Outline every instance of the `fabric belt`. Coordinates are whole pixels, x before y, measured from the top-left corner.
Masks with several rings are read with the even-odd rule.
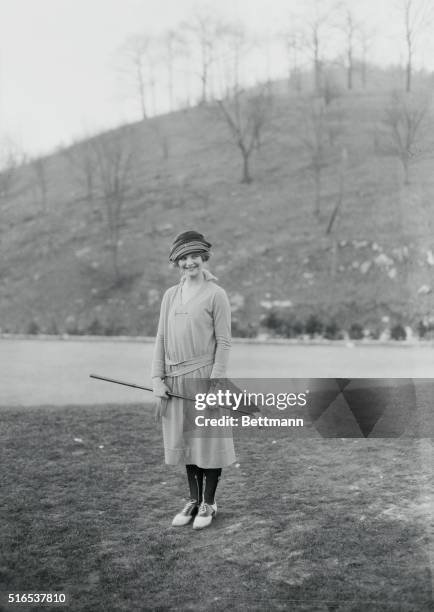
[[[171,366],[166,369],[167,376],[174,377],[181,376],[192,372],[203,367],[213,364],[214,360],[214,355],[208,354],[203,355],[194,357],[184,361],[178,362],[169,359],[166,355],[165,360],[166,366]]]

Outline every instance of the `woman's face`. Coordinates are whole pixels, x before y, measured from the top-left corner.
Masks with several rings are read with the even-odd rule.
[[[177,260],[180,270],[188,277],[191,278],[197,278],[202,271],[203,266],[204,262],[203,261],[200,253],[190,253]]]

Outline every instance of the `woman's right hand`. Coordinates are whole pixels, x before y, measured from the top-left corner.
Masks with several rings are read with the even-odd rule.
[[[155,378],[152,380],[153,386],[153,392],[155,397],[157,398],[168,399],[168,393],[170,393],[171,389],[167,386],[161,378]]]

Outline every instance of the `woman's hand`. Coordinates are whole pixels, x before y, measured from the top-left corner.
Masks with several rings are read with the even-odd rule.
[[[208,392],[209,393],[215,393],[219,390],[220,384],[220,379],[218,378],[211,378],[210,381]]]
[[[153,378],[152,382],[153,384],[153,392],[155,397],[161,399],[168,399],[168,393],[170,393],[171,389],[167,386],[161,378]]]
[[[218,379],[210,379],[210,383],[206,398],[205,397],[205,402],[207,402],[209,394],[213,396],[213,400],[215,401],[215,397],[214,397],[220,386],[220,380]],[[212,403],[207,405],[207,409],[214,409],[219,407],[216,403]]]
[[[156,423],[162,422],[161,421],[162,416],[165,416],[167,405],[167,401],[169,398],[168,394],[171,390],[164,382],[161,378],[157,377],[152,379],[154,395],[156,399],[154,414],[154,419]]]

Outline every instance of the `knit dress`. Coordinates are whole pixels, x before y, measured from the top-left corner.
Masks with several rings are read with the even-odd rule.
[[[208,270],[202,270],[206,281],[195,295],[183,305],[181,301],[181,290],[184,279],[177,285],[168,289],[163,297],[152,366],[152,377],[163,377],[166,383],[173,393],[191,397],[191,379],[225,378],[231,342],[231,315],[229,302],[225,291],[214,282],[216,278]],[[193,404],[173,397],[168,400],[163,400],[163,412],[162,423],[165,458],[166,464],[194,464],[203,468],[216,468],[228,466],[236,460],[231,429],[191,427]],[[225,413],[222,408],[213,411],[211,416],[207,411],[206,416],[217,417]]]

